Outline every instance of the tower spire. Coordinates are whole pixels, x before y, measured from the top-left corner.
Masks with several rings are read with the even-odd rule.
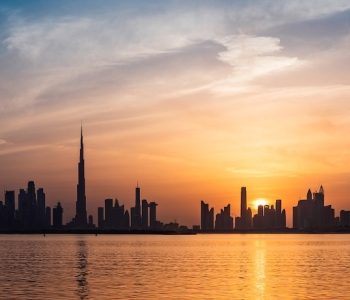
[[[76,227],[81,228],[82,228],[86,227],[87,223],[86,199],[85,188],[85,175],[84,152],[83,135],[82,124],[82,120],[81,122],[81,129],[80,150],[80,154],[78,166],[78,179],[77,190],[76,213],[76,218],[75,216]]]

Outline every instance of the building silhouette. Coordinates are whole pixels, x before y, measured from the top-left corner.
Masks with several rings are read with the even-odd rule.
[[[140,201],[141,197],[140,192],[140,188],[137,182],[137,186],[135,189],[135,206],[130,208],[131,216],[131,227],[135,229],[141,229],[142,227],[141,207]]]
[[[116,229],[120,229],[124,228],[124,223],[125,225],[124,218],[124,205],[120,205],[118,199],[115,199],[115,204],[113,208],[113,228]]]
[[[113,227],[113,199],[105,199],[105,214],[104,227],[107,228],[112,229]]]
[[[204,201],[201,201],[201,230],[213,230],[214,228],[214,208],[211,208],[209,211],[209,204],[204,203]]]
[[[50,228],[51,226],[51,209],[48,205],[45,210],[45,228]]]
[[[58,202],[56,207],[53,208],[53,228],[56,229],[61,229],[63,224],[63,209],[60,202]]]
[[[298,229],[328,229],[334,227],[338,225],[335,216],[335,212],[331,205],[324,206],[324,190],[322,184],[317,192],[311,193],[310,188],[307,193],[306,199],[299,200],[297,206],[293,207],[293,228]]]
[[[219,212],[216,216],[215,223],[215,230],[233,230],[233,219],[231,216],[230,208],[230,204],[223,208],[225,209],[221,209],[220,214]]]
[[[85,182],[85,173],[84,154],[84,150],[83,135],[82,126],[81,126],[80,149],[80,154],[78,166],[78,176],[77,193],[76,210],[76,214],[74,220],[74,226],[77,228],[86,228],[87,226],[87,214],[86,205]]]
[[[3,207],[3,227],[6,228],[14,228],[15,226],[15,191],[5,191],[5,207]]]
[[[98,207],[98,228],[104,228],[104,208],[102,207]]]
[[[94,226],[93,221],[93,217],[94,216],[90,215],[88,217],[88,223],[89,227],[93,227]]]
[[[35,229],[37,213],[36,204],[36,197],[35,186],[34,181],[30,181],[28,182],[27,195],[28,215],[28,229]]]
[[[247,191],[246,187],[241,187],[241,194],[240,203],[241,209],[240,213],[241,213],[240,217],[236,217],[235,220],[235,228],[238,229],[244,230],[251,229],[252,227],[252,212],[250,208],[247,208]]]
[[[153,229],[158,228],[160,224],[159,223],[157,220],[156,215],[156,208],[158,205],[158,204],[154,202],[150,202],[149,205],[150,212],[149,210],[150,216],[150,227]]]
[[[276,210],[274,206],[275,205],[268,206],[270,205],[264,205],[266,206],[260,205],[258,207],[258,213],[254,215],[253,220],[253,229],[257,230],[268,229],[281,229],[286,228],[286,216],[285,209],[282,210],[282,200],[278,199],[277,201],[276,199]]]
[[[127,209],[124,214],[124,226],[125,228],[129,228],[130,226],[130,215]]]
[[[240,218],[238,224],[241,230],[242,229],[247,229],[247,196],[246,187],[241,187],[241,211]]]
[[[45,204],[46,200],[45,199],[45,195],[44,190],[43,188],[39,188],[37,191],[37,223],[39,228],[45,227],[45,208],[46,210]]]
[[[149,216],[148,212],[149,208],[149,205],[146,199],[143,199],[142,202],[142,227],[143,229],[147,229],[149,225]]]

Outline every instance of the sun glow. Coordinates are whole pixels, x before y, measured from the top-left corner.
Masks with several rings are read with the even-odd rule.
[[[259,209],[258,208],[259,205],[263,205],[263,206],[269,203],[268,202],[266,199],[260,198],[253,201],[253,202],[255,209]]]

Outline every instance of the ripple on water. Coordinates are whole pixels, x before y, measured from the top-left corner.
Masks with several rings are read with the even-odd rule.
[[[348,235],[207,235],[185,236],[129,235],[111,235],[87,236],[72,235],[20,236],[2,235],[0,239],[0,299],[277,299],[348,299],[350,260],[350,239]]]

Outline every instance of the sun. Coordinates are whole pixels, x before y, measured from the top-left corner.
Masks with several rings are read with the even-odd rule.
[[[263,198],[260,198],[255,200],[254,199],[253,203],[256,209],[258,209],[258,206],[261,205],[265,206],[268,202],[267,200]]]

